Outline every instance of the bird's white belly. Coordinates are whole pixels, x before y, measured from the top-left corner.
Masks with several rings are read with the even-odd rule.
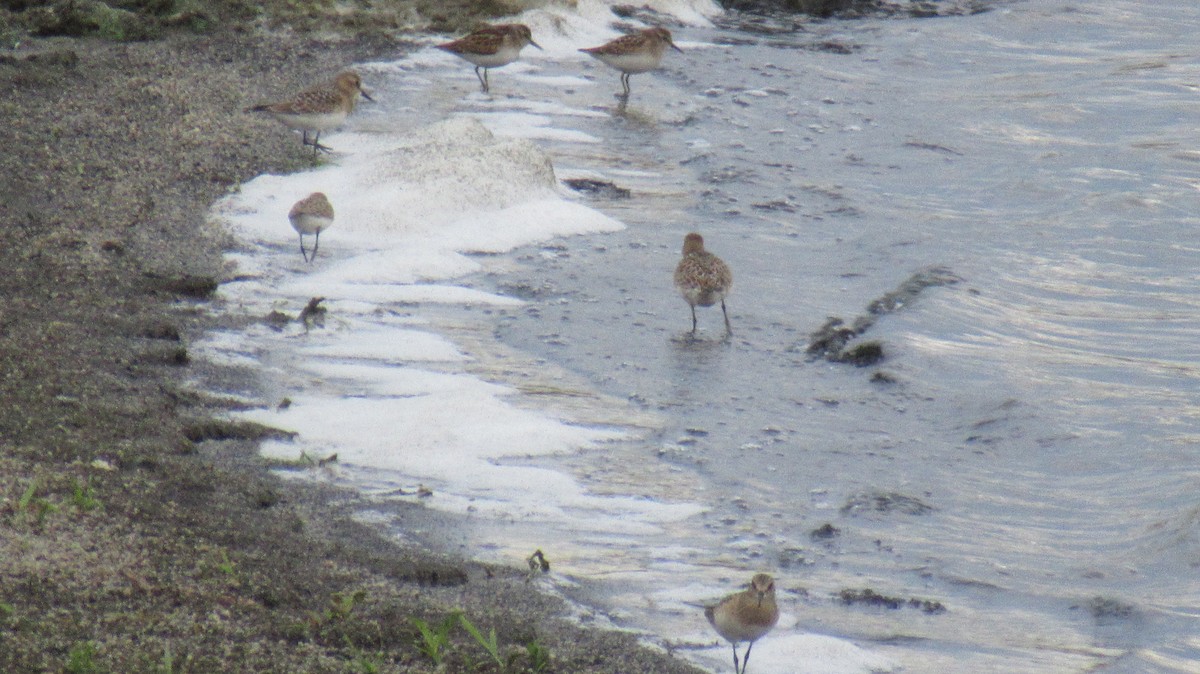
[[[495,54],[486,55],[476,54],[465,54],[462,56],[475,65],[487,68],[494,68],[510,64],[519,57],[520,49],[508,47],[499,49]]]
[[[321,131],[333,128],[339,125],[346,119],[347,114],[344,110],[330,113],[273,113],[278,119],[290,128],[297,129],[304,129]]]
[[[662,59],[662,54],[644,53],[634,53],[617,55],[605,54],[598,54],[594,56],[609,66],[627,73],[635,74],[647,72],[658,67]]]
[[[301,214],[291,218],[291,224],[298,233],[303,234],[314,234],[321,231],[325,231],[332,223],[333,219],[328,217],[310,214]]]
[[[688,303],[694,306],[700,306],[705,307],[712,306],[722,301],[726,294],[720,290],[704,289],[676,285],[677,289]]]

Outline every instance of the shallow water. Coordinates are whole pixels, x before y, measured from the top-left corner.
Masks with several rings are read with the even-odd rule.
[[[327,293],[335,321],[323,331],[263,331],[212,341],[214,356],[257,358],[271,391],[294,400],[285,413],[267,409],[253,415],[301,431],[300,446],[268,447],[268,452],[341,452],[334,476],[380,498],[414,498],[418,482],[435,491],[426,503],[471,517],[467,544],[510,564],[539,546],[555,561],[550,586],[581,602],[584,617],[640,630],[719,672],[728,658],[696,607],[766,571],[777,575],[785,619],[754,651],[754,671],[1200,672],[1197,469],[1200,405],[1194,194],[1200,181],[1189,113],[1197,87],[1197,18],[1189,2],[1011,3],[969,18],[809,22],[801,32],[752,32],[731,15],[674,30],[685,54],[669,54],[662,71],[632,77],[633,98],[620,110],[616,74],[571,53],[572,45],[603,37],[591,4],[556,22],[536,12],[525,17],[548,52],[491,73],[492,95],[479,95],[470,67],[426,49],[395,63],[363,65],[381,103],[363,108],[351,133],[333,134],[334,164],[311,174],[265,180],[217,211],[261,241],[236,255],[247,280],[223,292],[249,311]],[[913,274],[935,266],[962,281],[928,288],[866,331],[886,351],[883,363],[865,369],[806,357],[808,337],[832,315],[851,321]],[[698,339],[688,339],[689,313],[669,281],[684,234],[695,229],[735,272],[728,342],[717,310],[701,310]],[[338,227],[322,238],[322,260],[311,269],[292,259],[291,232],[268,212],[330,182],[343,188]],[[545,182],[537,150],[547,155],[556,178],[592,177],[631,191],[629,198],[580,195]],[[945,611],[843,605],[836,593],[866,587],[892,597],[939,602]],[[461,118],[429,155],[406,133],[446,117]],[[397,201],[403,227],[370,209],[395,182],[417,185]],[[478,173],[471,159],[486,150],[504,170]],[[826,523],[839,532],[828,540],[811,534]],[[487,139],[467,118],[479,119],[499,140]]]

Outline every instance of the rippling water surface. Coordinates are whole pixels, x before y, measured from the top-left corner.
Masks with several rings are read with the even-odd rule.
[[[399,134],[446,117],[476,117],[498,137],[527,137],[550,157],[556,177],[608,181],[630,194],[569,197],[623,224],[515,249],[478,247],[478,271],[455,282],[520,304],[428,306],[393,303],[391,311],[450,339],[470,359],[465,371],[519,390],[513,405],[621,436],[574,451],[490,459],[498,465],[570,476],[591,499],[555,504],[561,514],[594,511],[588,518],[474,514],[475,538],[500,558],[540,546],[557,562],[558,588],[601,616],[718,670],[727,658],[695,607],[765,570],[778,576],[785,620],[755,648],[754,671],[1200,672],[1200,498],[1200,361],[1196,219],[1200,153],[1194,148],[1200,21],[1192,2],[1006,3],[980,15],[926,20],[876,19],[806,23],[801,30],[761,32],[732,14],[674,29],[685,54],[669,53],[661,72],[633,76],[633,98],[623,111],[612,97],[618,76],[561,48],[491,73],[492,96],[478,94],[469,66],[427,51],[393,64],[365,64],[382,102],[357,120],[363,134]],[[881,342],[886,359],[868,369],[808,358],[808,336],[834,315],[852,323],[871,302],[931,267],[953,274],[960,282],[929,287],[874,322],[862,338]],[[669,281],[684,234],[695,229],[734,270],[733,339],[723,342],[720,312],[701,311],[699,339],[688,340],[689,313]],[[381,493],[421,474],[349,465],[340,477]],[[887,596],[931,602],[891,609],[840,603],[838,592],[868,588]],[[570,23],[527,15],[541,43],[570,43]],[[832,537],[813,537],[825,523],[837,530]],[[331,229],[321,254],[338,245]]]

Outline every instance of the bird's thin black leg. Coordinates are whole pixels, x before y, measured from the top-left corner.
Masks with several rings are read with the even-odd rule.
[[[311,144],[314,149],[314,156],[321,152],[329,152],[332,150],[327,146],[323,145],[319,143],[319,139],[321,132],[317,131]]]
[[[753,641],[751,641],[748,646],[745,654],[742,661],[742,670],[741,674],[745,674],[746,668],[747,667],[750,653],[750,651],[753,645]]]

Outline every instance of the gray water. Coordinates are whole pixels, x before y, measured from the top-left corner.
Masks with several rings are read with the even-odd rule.
[[[796,630],[847,637],[916,671],[1107,672],[1199,672],[1200,469],[1197,245],[1193,241],[1200,172],[1193,113],[1200,79],[1197,6],[1186,1],[1077,3],[1047,1],[1003,5],[985,14],[949,19],[830,21],[779,34],[743,31],[734,16],[715,29],[677,29],[677,39],[725,45],[673,54],[659,73],[633,77],[633,99],[623,112],[606,95],[612,72],[588,71],[600,85],[583,90],[521,92],[526,97],[558,97],[611,114],[572,122],[603,141],[600,146],[544,143],[560,171],[587,170],[632,191],[629,199],[596,197],[590,203],[629,225],[622,233],[573,238],[511,256],[516,272],[476,278],[475,285],[525,297],[531,304],[496,316],[500,339],[663,421],[628,453],[651,470],[701,483],[709,511],[702,519],[713,557],[777,574],[796,612]],[[807,337],[833,315],[851,321],[876,299],[931,265],[953,272],[961,282],[927,289],[900,310],[880,317],[863,338],[881,341],[887,359],[868,369],[807,358]],[[734,270],[733,338],[723,342],[719,310],[701,311],[699,339],[687,339],[690,315],[669,282],[683,234],[698,230]],[[612,611],[618,623],[654,632],[657,620],[621,604],[629,578],[585,582],[575,595]],[[942,603],[944,612],[842,605],[832,595],[847,587]],[[840,535],[816,541],[809,533],[828,522]]]

